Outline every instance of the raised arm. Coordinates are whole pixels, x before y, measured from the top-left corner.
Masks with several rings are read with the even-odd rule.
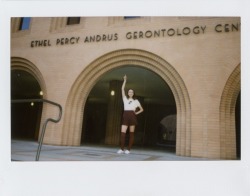
[[[126,96],[125,91],[125,87],[127,79],[127,77],[125,74],[123,78],[124,78],[124,79],[121,90],[122,90],[122,97],[125,97]]]

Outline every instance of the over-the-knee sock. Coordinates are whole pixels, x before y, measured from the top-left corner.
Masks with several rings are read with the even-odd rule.
[[[121,145],[121,149],[124,150],[125,141],[126,133],[121,132],[121,139],[120,143]]]
[[[130,132],[129,139],[129,143],[128,150],[130,151],[134,142],[134,132]]]

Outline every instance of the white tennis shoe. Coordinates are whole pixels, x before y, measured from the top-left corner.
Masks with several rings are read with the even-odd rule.
[[[124,154],[125,153],[126,154],[130,154],[130,151],[129,150],[125,150]]]
[[[117,154],[123,154],[124,152],[125,151],[121,149],[117,151]]]

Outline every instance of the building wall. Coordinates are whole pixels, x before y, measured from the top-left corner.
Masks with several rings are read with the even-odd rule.
[[[81,138],[81,130],[83,110],[87,95],[99,77],[110,69],[124,65],[129,62],[142,67],[148,68],[161,76],[169,85],[175,97],[177,106],[177,139],[176,154],[184,156],[219,158],[235,158],[235,151],[231,150],[222,157],[222,135],[221,131],[222,113],[222,95],[230,77],[235,72],[240,73],[240,18],[236,17],[146,17],[123,20],[123,17],[96,17],[82,18],[79,25],[66,25],[66,17],[62,18],[37,17],[32,19],[30,29],[25,31],[17,31],[18,18],[12,18],[11,51],[11,57],[26,59],[40,72],[45,84],[43,84],[44,98],[60,103],[64,109],[62,120],[57,124],[49,124],[46,131],[44,142],[49,144],[62,145],[79,145]],[[240,77],[238,76],[229,87],[228,99],[232,101],[231,108],[235,107],[233,100],[240,92]],[[56,116],[58,110],[49,106],[45,106],[42,119],[49,115]],[[235,149],[232,141],[226,144],[231,149]],[[233,118],[228,113],[225,119]],[[154,31],[159,34],[154,37]],[[224,136],[228,130],[224,129]],[[87,76],[92,77],[87,80]],[[92,70],[97,68],[101,70]]]

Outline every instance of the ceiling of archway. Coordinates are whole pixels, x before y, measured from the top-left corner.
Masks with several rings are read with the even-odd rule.
[[[118,80],[122,82],[125,74],[127,75],[127,82],[126,89],[130,88],[134,89],[137,96],[143,97],[145,102],[162,104],[169,105],[174,105],[175,103],[173,95],[171,90],[162,78],[153,72],[144,68],[129,66],[125,66],[125,67],[114,69],[103,75],[93,88],[89,96],[90,101],[107,102],[110,95],[109,88],[109,82],[113,80]],[[11,95],[12,99],[29,98],[39,98],[40,87],[38,83],[34,77],[30,74],[24,71],[18,70],[13,70],[11,76]],[[120,91],[117,93],[121,93]]]
[[[29,73],[25,71],[19,70],[12,70],[11,73],[11,99],[18,99],[37,98],[41,98],[40,94],[39,94],[41,90],[40,86],[36,79]]]
[[[93,88],[89,96],[89,100],[94,101],[106,102],[110,96],[109,87],[109,81],[116,80],[123,81],[123,77],[126,73],[127,79],[126,89],[133,88],[137,96],[143,97],[145,102],[156,103],[160,104],[173,105],[175,104],[174,98],[171,90],[165,81],[159,76],[153,72],[144,68],[129,66],[125,66],[125,67],[114,69],[107,73],[103,75]],[[117,93],[121,93],[120,91]]]

